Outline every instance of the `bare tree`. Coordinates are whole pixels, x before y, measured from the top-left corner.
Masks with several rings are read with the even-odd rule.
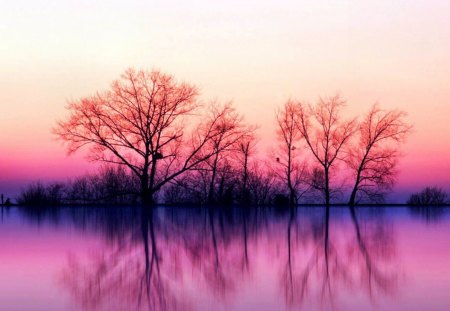
[[[267,169],[268,164],[261,161],[255,162],[252,163],[249,171],[248,180],[248,189],[253,203],[257,205],[267,205],[271,203],[271,200],[279,190],[278,183],[279,185],[278,179],[276,175],[273,170]]]
[[[236,112],[234,108],[229,103],[222,106],[218,105],[211,105],[210,119],[214,124],[210,126],[214,134],[208,142],[207,142],[205,150],[206,154],[212,154],[214,155],[204,162],[208,165],[211,173],[209,183],[209,187],[207,201],[209,203],[215,203],[216,199],[216,184],[218,181],[218,176],[220,167],[228,167],[228,165],[220,165],[229,158],[229,153],[237,152],[237,145],[245,138],[250,135],[253,130],[252,128],[245,125],[242,116]]]
[[[292,205],[297,204],[298,196],[297,189],[300,183],[300,178],[305,167],[298,161],[298,145],[302,137],[302,133],[296,125],[297,119],[300,113],[300,105],[297,104],[290,100],[284,104],[282,109],[278,110],[276,114],[277,128],[277,136],[280,143],[280,151],[276,153],[276,160],[282,168],[283,172],[280,177],[285,181],[289,192],[289,204]]]
[[[244,136],[241,140],[237,142],[237,155],[241,173],[242,174],[241,187],[241,203],[247,206],[250,202],[249,179],[249,173],[250,157],[254,154],[256,147],[257,140],[255,135],[251,128],[248,135]]]
[[[307,146],[316,162],[323,170],[323,177],[317,180],[323,180],[323,191],[325,198],[325,202],[328,206],[330,202],[330,173],[337,160],[339,155],[349,141],[354,132],[356,122],[354,119],[345,121],[341,119],[341,110],[345,103],[337,94],[336,96],[323,99],[322,97],[315,106],[306,106],[300,103],[298,104],[299,110],[298,114],[299,116],[296,120],[296,127],[304,138]]]
[[[184,172],[193,168],[213,155],[212,150],[208,153],[203,151],[207,143],[216,135],[224,135],[217,131],[216,119],[201,123],[201,130],[196,129],[190,139],[186,134],[184,121],[198,110],[198,92],[195,86],[185,83],[176,82],[172,76],[156,71],[147,72],[129,69],[116,81],[112,83],[111,88],[107,91],[69,103],[68,108],[70,115],[64,120],[59,122],[53,132],[68,145],[68,150],[71,154],[86,145],[90,146],[89,159],[122,165],[129,168],[140,181],[140,195],[144,204],[152,204],[156,193],[166,184]]]
[[[360,199],[365,197],[372,201],[378,202],[383,200],[385,193],[391,189],[395,180],[397,160],[399,156],[398,147],[400,143],[404,141],[411,128],[404,120],[406,113],[401,111],[394,110],[388,111],[382,111],[376,103],[367,114],[360,124],[357,131],[358,137],[357,145],[349,148],[348,155],[346,161],[353,174],[354,181],[352,190],[348,204],[352,206]]]
[[[433,205],[437,206],[441,205],[442,206],[448,204],[447,200],[448,196],[446,192],[442,188],[436,187],[427,187],[419,192],[414,193],[408,198],[407,204],[413,206],[428,206]]]

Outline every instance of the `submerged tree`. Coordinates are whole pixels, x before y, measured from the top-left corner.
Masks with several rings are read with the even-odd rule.
[[[296,126],[306,142],[307,147],[311,152],[315,161],[319,165],[323,172],[323,177],[315,179],[315,183],[319,180],[323,180],[323,186],[315,185],[322,188],[325,199],[325,203],[329,205],[331,196],[330,181],[331,168],[336,164],[338,157],[349,141],[354,132],[356,122],[354,119],[350,120],[342,120],[340,114],[345,102],[338,96],[335,96],[324,99],[321,98],[315,106],[305,106],[299,102],[299,116],[296,122]],[[322,175],[316,171],[317,176]]]
[[[372,201],[378,202],[382,200],[386,192],[390,190],[395,180],[397,160],[399,156],[398,148],[399,144],[404,141],[411,128],[404,120],[406,113],[394,110],[388,111],[381,110],[378,105],[374,105],[359,125],[357,132],[359,137],[356,146],[350,146],[346,161],[352,172],[354,180],[352,190],[348,204],[352,206],[360,199],[365,197]]]
[[[216,119],[201,123],[201,130],[195,128],[192,136],[186,134],[185,118],[193,115],[199,108],[197,87],[189,84],[177,82],[172,76],[156,71],[147,72],[129,69],[116,81],[112,83],[111,88],[107,91],[69,103],[68,109],[71,114],[64,120],[59,122],[53,132],[68,145],[68,150],[71,154],[86,145],[90,146],[89,159],[127,166],[140,181],[140,195],[144,204],[153,204],[156,193],[166,184],[184,172],[193,168],[213,155],[217,150],[204,150],[208,142],[218,135],[223,135],[222,131],[218,131]]]

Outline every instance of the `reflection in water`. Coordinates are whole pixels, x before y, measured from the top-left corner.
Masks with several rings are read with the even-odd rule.
[[[417,216],[423,219],[427,222],[432,222],[439,221],[445,214],[446,208],[442,206],[412,206],[408,208],[412,214],[412,215]]]
[[[391,225],[381,218],[377,219],[374,224],[372,218],[368,221],[359,219],[355,209],[349,209],[353,226],[353,234],[342,234],[341,230],[334,232],[330,227],[330,209],[326,207],[322,221],[315,219],[311,224],[310,234],[301,233],[295,237],[297,242],[300,238],[300,243],[295,244],[294,252],[292,242],[292,231],[298,232],[298,223],[292,212],[289,220],[287,232],[287,241],[288,257],[286,267],[282,274],[282,283],[287,305],[292,307],[306,305],[310,306],[317,302],[321,307],[334,309],[338,303],[339,293],[348,289],[360,291],[364,290],[371,300],[375,301],[377,294],[394,294],[397,287],[397,271],[395,267],[395,242]]]
[[[366,287],[369,294],[372,300],[378,291],[382,294],[393,293],[396,289],[397,284],[398,270],[396,266],[390,265],[395,255],[395,249],[392,231],[392,226],[385,221],[378,220],[372,224],[367,224],[365,232],[361,231],[360,223],[358,219],[354,208],[350,208],[352,219],[355,229],[359,254],[362,267],[360,269],[362,285]]]
[[[69,219],[78,228],[90,233],[100,233],[104,240],[101,246],[87,255],[71,254],[60,281],[61,286],[70,293],[76,303],[84,310],[194,310],[198,308],[198,295],[204,295],[226,305],[255,277],[255,265],[264,262],[268,271],[278,272],[278,285],[286,307],[294,309],[338,309],[345,304],[344,298],[349,295],[364,295],[374,303],[387,295],[395,295],[398,288],[399,269],[396,253],[396,241],[392,223],[385,218],[382,213],[371,215],[352,209],[289,209],[283,210],[261,209],[177,209],[161,208],[152,210],[104,208],[100,209],[63,209],[64,217],[55,211],[44,211],[27,214],[31,219],[59,224],[62,219]]]
[[[65,269],[62,281],[63,286],[69,289],[75,300],[79,302],[84,310],[124,310],[128,309],[143,310],[188,310],[189,306],[187,301],[181,297],[182,292],[177,290],[177,283],[181,280],[178,272],[180,268],[180,262],[174,248],[166,247],[160,247],[159,243],[163,244],[167,237],[167,231],[161,233],[160,237],[156,236],[153,212],[145,209],[139,216],[140,226],[132,222],[128,222],[129,226],[115,223],[114,227],[123,230],[119,236],[107,235],[110,239],[107,247],[98,253],[94,253],[84,262],[78,258],[71,256],[67,269]],[[111,227],[110,223],[106,225],[107,231]]]

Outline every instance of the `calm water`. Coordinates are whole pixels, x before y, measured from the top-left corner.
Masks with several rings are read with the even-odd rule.
[[[447,209],[417,210],[413,211],[407,208],[359,209],[353,215],[348,208],[332,208],[328,214],[325,208],[303,208],[295,211],[266,209],[226,209],[222,210],[161,208],[145,213],[137,208],[67,208],[56,210],[32,210],[11,208],[2,210],[0,225],[0,310],[276,310],[450,310],[450,214]]]

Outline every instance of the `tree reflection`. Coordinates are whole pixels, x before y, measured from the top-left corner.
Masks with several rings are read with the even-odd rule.
[[[207,290],[210,295],[223,302],[228,301],[237,288],[240,280],[251,274],[251,266],[249,242],[256,230],[254,215],[245,210],[239,210],[235,213],[223,210],[211,209],[198,212],[194,210],[178,214],[167,212],[159,213],[152,209],[143,210],[140,218],[141,222],[140,228],[116,226],[125,231],[115,236],[107,235],[109,242],[101,252],[96,252],[84,259],[71,256],[68,265],[63,273],[62,284],[70,292],[74,299],[84,310],[124,310],[132,306],[137,310],[188,310],[193,308],[192,303],[194,293],[190,293],[189,288],[194,285]]]
[[[318,303],[320,307],[335,309],[339,304],[339,297],[346,291],[360,291],[366,293],[374,304],[378,295],[391,295],[396,292],[398,274],[395,263],[395,247],[393,236],[392,226],[383,219],[360,221],[354,208],[349,208],[353,230],[353,234],[345,228],[340,228],[333,232],[330,227],[330,208],[325,207],[323,221],[319,222],[312,217],[310,225],[311,234],[306,236],[311,240],[307,243],[292,244],[292,230],[299,225],[291,213],[287,227],[287,263],[282,274],[281,282],[287,306],[293,308],[310,307]],[[298,246],[295,250],[294,244]]]
[[[427,223],[436,222],[442,219],[449,210],[449,208],[448,207],[438,206],[410,206],[409,209],[410,213],[414,216],[418,217],[426,221]]]
[[[72,256],[67,267],[64,272],[62,280],[63,285],[68,288],[73,297],[86,310],[125,310],[131,308],[138,310],[188,310],[190,306],[189,301],[183,297],[183,293],[178,290],[178,283],[179,279],[176,272],[180,265],[175,254],[171,254],[172,250],[168,249],[163,255],[158,248],[158,241],[155,231],[153,212],[151,209],[143,209],[141,217],[140,238],[137,237],[138,231],[131,231],[126,233],[123,240],[118,243],[113,243],[101,252],[96,252],[90,255],[86,264],[79,258]],[[170,260],[163,260],[166,255],[172,255]]]
[[[279,281],[279,289],[287,307],[294,309],[337,309],[345,306],[348,295],[363,295],[375,304],[382,297],[395,294],[398,287],[398,271],[394,233],[392,224],[380,214],[367,214],[367,210],[319,208],[313,209],[268,209],[262,208],[192,209],[118,209],[70,209],[59,212],[34,212],[26,214],[40,224],[48,217],[55,226],[73,226],[86,232],[88,236],[99,236],[97,248],[88,254],[70,255],[61,278],[61,286],[70,293],[74,302],[84,310],[196,310],[200,301],[229,306],[239,299],[238,295],[250,288],[259,277],[273,274]]]
[[[366,236],[362,234],[358,219],[354,208],[350,208],[353,223],[354,223],[358,246],[362,259],[363,265],[362,278],[367,288],[369,295],[373,299],[377,290],[384,294],[392,294],[396,289],[398,276],[394,267],[390,270],[386,269],[385,265],[389,263],[393,258],[395,254],[395,248],[392,237],[392,227],[383,222],[377,222],[373,228],[368,230]]]

